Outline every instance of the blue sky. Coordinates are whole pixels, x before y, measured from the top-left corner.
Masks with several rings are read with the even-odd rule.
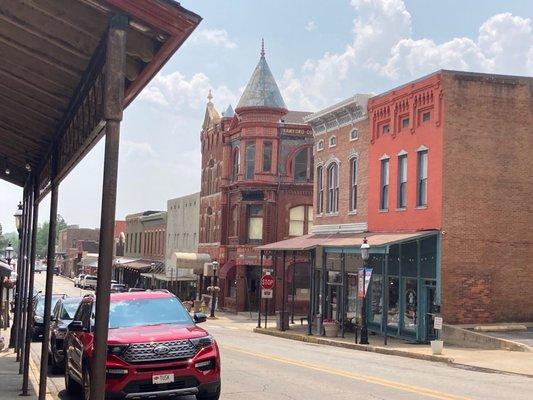
[[[142,94],[126,111],[123,123],[117,210],[117,218],[145,209],[165,209],[167,199],[198,191],[200,170],[199,135],[208,89],[213,90],[215,104],[220,112],[230,103],[235,105],[258,60],[261,37],[265,39],[267,59],[289,108],[297,110],[314,111],[359,92],[379,93],[438,69],[444,68],[533,76],[533,2],[529,0],[438,1],[424,0],[227,0],[182,0],[180,4],[204,17],[201,25]],[[103,141],[86,157],[63,183],[60,189],[59,211],[69,223],[90,227],[99,226],[103,151]],[[21,196],[20,189],[0,181],[0,222],[6,231],[14,230],[12,214]],[[48,219],[48,198],[41,209],[41,220]]]

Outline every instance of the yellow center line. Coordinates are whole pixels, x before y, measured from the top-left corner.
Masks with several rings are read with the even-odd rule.
[[[301,361],[294,360],[282,357],[265,354],[247,350],[242,348],[229,345],[219,345],[224,349],[264,359],[305,368],[317,371],[370,383],[399,390],[418,394],[429,397],[444,400],[471,400],[467,398],[445,393],[430,389],[401,383],[363,374],[316,365]]]

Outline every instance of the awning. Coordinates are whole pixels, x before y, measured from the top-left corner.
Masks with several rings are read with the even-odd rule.
[[[196,281],[196,277],[173,277],[172,279],[164,274],[140,273],[142,277],[150,278],[154,278],[158,280],[169,282],[182,282],[186,281],[188,282],[192,281]]]
[[[267,251],[301,251],[313,249],[319,246],[326,247],[352,248],[361,246],[365,237],[366,237],[369,245],[374,248],[381,247],[422,237],[435,234],[439,231],[418,231],[414,232],[378,232],[374,233],[370,232],[357,234],[341,234],[321,235],[311,234],[293,238],[257,247],[258,250]]]
[[[197,253],[187,253],[177,252],[172,254],[171,265],[179,269],[188,269],[193,270],[193,274],[204,274],[204,264],[212,261],[209,254]]]
[[[134,261],[125,263],[115,264],[115,267],[121,267],[130,269],[141,270],[149,270],[151,267],[153,263],[148,261],[143,261],[137,260],[139,261]]]

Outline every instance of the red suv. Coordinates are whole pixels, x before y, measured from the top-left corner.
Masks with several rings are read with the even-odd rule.
[[[220,377],[220,358],[218,346],[212,337],[204,330],[194,324],[205,321],[205,314],[196,314],[193,320],[178,298],[171,293],[158,291],[111,294],[109,322],[106,392],[106,399],[134,399],[175,397],[195,394],[198,400],[219,400],[221,386]],[[65,381],[67,392],[73,393],[83,388],[84,399],[88,400],[90,391],[90,368],[93,349],[95,298],[89,295],[82,300],[73,320],[69,325],[65,345],[66,362],[65,371]]]

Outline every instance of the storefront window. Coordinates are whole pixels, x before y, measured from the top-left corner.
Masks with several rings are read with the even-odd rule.
[[[371,282],[371,299],[370,322],[373,322],[377,324],[381,324],[383,313],[383,275],[373,275]]]
[[[347,315],[349,318],[356,317],[358,313],[357,312],[357,274],[348,274],[347,279]]]
[[[436,267],[437,245],[437,235],[431,236],[420,241],[420,273],[422,278],[431,279],[436,279]]]
[[[401,272],[402,276],[413,277],[417,277],[417,241],[408,242],[401,245]]]
[[[404,330],[415,331],[417,324],[417,298],[418,294],[417,287],[417,279],[411,279],[407,278],[403,280],[405,285],[404,290]]]
[[[399,279],[396,277],[389,277],[388,282],[388,309],[387,326],[390,328],[397,329],[399,325],[399,299],[400,301],[399,292]]]

